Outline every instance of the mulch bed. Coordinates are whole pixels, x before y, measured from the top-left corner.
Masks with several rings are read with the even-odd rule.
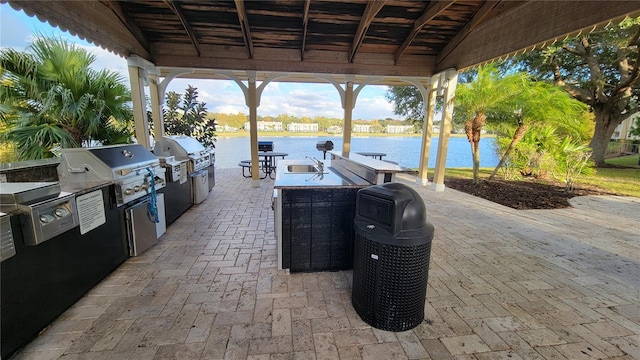
[[[537,180],[530,180],[514,181],[495,179],[491,181],[481,180],[479,184],[475,185],[471,179],[455,178],[445,178],[445,187],[460,191],[489,200],[496,203],[516,209],[522,210],[531,209],[553,209],[570,207],[569,199],[575,196],[594,195],[615,195],[614,193],[608,192],[601,189],[586,187],[578,187],[574,189],[573,193],[566,193],[563,185]]]

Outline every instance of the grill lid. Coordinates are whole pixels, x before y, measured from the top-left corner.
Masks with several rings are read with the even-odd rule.
[[[128,145],[118,145],[89,148],[70,148],[61,150],[61,162],[57,169],[59,178],[63,185],[74,184],[87,184],[98,181],[112,181],[121,179],[136,171],[151,167],[152,168],[159,167],[159,159],[143,146],[139,144],[130,144]]]
[[[138,144],[139,145],[119,145],[104,147],[88,148],[87,150],[109,167],[113,169],[128,167],[137,167],[146,165],[151,163],[158,162],[157,158],[143,146]]]
[[[168,156],[172,155],[178,158],[185,158],[191,155],[200,155],[201,152],[205,151],[205,147],[198,141],[194,138],[184,135],[170,135],[162,138],[161,141],[157,142],[154,151],[156,155]]]

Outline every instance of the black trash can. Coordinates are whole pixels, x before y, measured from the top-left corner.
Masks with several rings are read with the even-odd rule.
[[[357,192],[356,205],[352,296],[352,304],[363,321],[376,328],[389,331],[404,331],[414,328],[423,321],[431,246],[434,233],[434,227],[426,221],[426,210],[423,200],[416,191],[401,183],[390,182],[362,189]]]

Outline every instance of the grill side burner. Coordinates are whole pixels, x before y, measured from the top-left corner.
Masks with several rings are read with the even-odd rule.
[[[2,185],[0,192],[0,208],[4,211],[16,210],[20,213],[24,241],[25,245],[37,245],[79,225],[74,194],[62,192],[58,182],[40,182],[38,183],[6,183]]]

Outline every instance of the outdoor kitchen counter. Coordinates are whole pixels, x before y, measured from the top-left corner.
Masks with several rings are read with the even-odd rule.
[[[356,193],[371,184],[350,172],[343,173],[334,168],[330,160],[320,160],[324,164],[323,173],[303,171],[317,169],[315,161],[308,159],[278,161],[274,186],[274,226],[277,242],[278,268],[298,272],[344,270],[352,268],[354,234],[353,225],[356,203]]]
[[[281,160],[277,162],[276,176],[274,184],[274,189],[287,188],[291,189],[298,188],[313,188],[336,187],[353,187],[358,188],[371,185],[367,181],[350,173],[344,174],[340,173],[331,166],[331,160],[321,160],[324,164],[324,171],[322,174],[318,173],[304,173],[288,172],[286,168],[290,165],[316,165],[311,159],[299,159],[297,160]]]

